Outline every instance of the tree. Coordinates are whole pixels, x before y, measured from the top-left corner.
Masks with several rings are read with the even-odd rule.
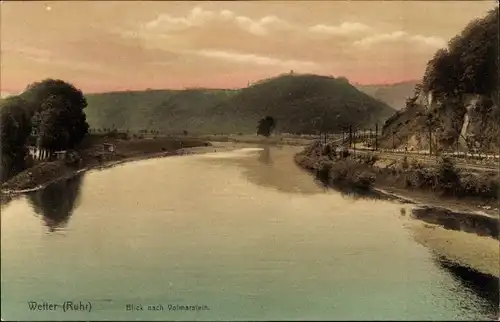
[[[30,112],[33,118],[33,122],[37,132],[41,132],[42,126],[45,136],[43,140],[53,148],[63,149],[76,147],[88,132],[89,126],[86,120],[86,116],[83,110],[87,105],[86,99],[81,91],[70,84],[61,80],[48,79],[29,85],[22,95],[30,104]]]
[[[15,172],[21,170],[24,166],[24,159],[26,155],[26,143],[31,133],[31,120],[29,110],[29,105],[27,101],[18,96],[12,96],[1,101],[0,116],[0,127],[1,167],[2,171],[1,176],[2,181],[8,178]]]
[[[257,128],[257,135],[261,135],[267,137],[269,137],[274,129],[276,125],[276,121],[273,117],[269,116],[265,116],[267,117],[260,119]]]
[[[70,131],[71,127],[70,122],[70,111],[68,105],[67,107],[68,102],[62,101],[57,96],[52,96],[44,102],[42,110],[39,114],[40,122],[38,126],[39,134],[38,139],[38,145],[51,151],[63,150],[69,147],[69,144],[71,135]]]
[[[460,178],[459,173],[454,162],[450,158],[442,157],[439,163],[439,167],[437,175],[437,181],[440,187],[444,192],[448,193],[453,192],[456,188],[460,186]]]
[[[498,22],[499,18],[499,11],[498,7],[489,12],[485,18],[475,20],[469,23],[460,34],[449,41],[448,49],[440,49],[428,63],[423,82],[425,92],[432,91],[441,96],[458,96],[464,93],[470,93],[488,95],[498,90],[498,64],[499,56],[498,52],[499,34]]]

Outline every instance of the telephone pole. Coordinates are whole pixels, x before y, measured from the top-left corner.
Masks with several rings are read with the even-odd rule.
[[[349,148],[353,147],[352,146],[352,125],[349,125]]]
[[[378,123],[376,123],[375,128],[375,151],[379,150],[378,149]]]

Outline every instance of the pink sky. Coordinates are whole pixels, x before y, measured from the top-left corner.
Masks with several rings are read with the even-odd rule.
[[[470,21],[484,15],[497,4],[493,1],[385,1],[365,2],[361,1],[253,2],[146,2],[68,1],[50,2],[1,2],[1,92],[21,92],[29,83],[46,78],[61,78],[88,92],[194,87],[223,88],[245,87],[248,83],[291,71],[346,77],[354,84],[390,83],[421,78],[427,61]]]

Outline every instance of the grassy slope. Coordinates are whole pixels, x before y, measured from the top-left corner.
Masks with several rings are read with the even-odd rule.
[[[112,127],[123,129],[137,129],[152,128],[161,129],[168,133],[179,133],[186,130],[192,133],[254,133],[258,120],[269,114],[278,120],[277,131],[312,133],[321,128],[323,116],[327,110],[327,125],[330,130],[336,130],[340,124],[352,123],[356,125],[367,127],[377,121],[381,122],[395,111],[390,107],[359,91],[347,82],[329,77],[310,75],[285,75],[258,83],[250,87],[235,91],[225,90],[187,90],[183,91],[163,90],[136,92],[123,92],[87,95],[88,105],[86,112],[89,123],[93,128]]]

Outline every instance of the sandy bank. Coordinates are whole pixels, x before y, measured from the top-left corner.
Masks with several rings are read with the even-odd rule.
[[[461,231],[449,230],[436,225],[430,224],[417,220],[411,220],[407,224],[414,236],[416,241],[425,246],[437,255],[444,257],[449,260],[471,268],[482,273],[500,277],[500,267],[499,263],[500,253],[500,242],[495,239],[466,233]]]

